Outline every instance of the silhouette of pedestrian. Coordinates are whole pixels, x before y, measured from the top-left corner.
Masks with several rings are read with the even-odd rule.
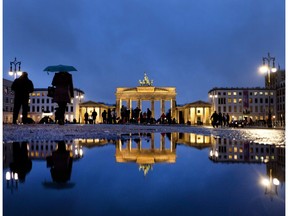
[[[112,112],[110,108],[108,108],[107,118],[107,122],[108,124],[112,124]]]
[[[97,111],[96,113],[95,109],[95,107],[92,113],[93,124],[96,124]]]
[[[103,123],[107,123],[107,113],[105,109],[102,113],[102,115]]]
[[[70,151],[66,150],[66,145],[64,141],[59,141],[57,150],[56,150],[52,152],[52,156],[48,156],[46,159],[49,166],[47,167],[51,167],[50,172],[51,172],[51,176],[54,182],[63,183],[64,183],[70,180],[72,169],[73,162],[73,158],[70,155]]]
[[[28,156],[28,149],[27,147],[28,143],[26,142],[13,142],[13,150],[12,161],[9,165],[10,168],[12,172],[17,173],[18,173],[18,177],[20,182],[25,182],[25,178],[27,174],[31,171],[32,167],[32,161]]]
[[[230,117],[228,113],[226,115],[226,121],[228,127],[230,122]]]
[[[87,111],[86,112],[84,115],[84,118],[85,124],[88,124],[89,115]]]
[[[24,124],[28,123],[27,121],[28,109],[29,93],[32,93],[34,90],[34,86],[32,81],[28,78],[28,74],[27,72],[23,72],[21,76],[13,81],[11,88],[15,94],[14,99],[13,118],[13,124],[17,124],[18,115],[21,107],[22,105],[22,123]]]
[[[210,119],[212,120],[212,124],[213,128],[218,127],[218,123],[217,125],[218,119],[218,115],[216,111],[215,110]]]
[[[52,85],[56,87],[53,99],[53,101],[57,103],[58,104],[59,118],[58,124],[63,125],[64,125],[64,119],[67,103],[70,103],[72,98],[74,97],[74,89],[73,85],[72,76],[70,73],[66,72],[59,72],[54,75],[52,82]]]
[[[147,123],[150,123],[152,114],[151,110],[148,108],[147,109]]]

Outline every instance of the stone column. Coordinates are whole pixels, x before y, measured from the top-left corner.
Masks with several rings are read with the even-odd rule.
[[[171,106],[170,104],[171,108],[171,117],[173,121],[173,118],[176,118],[176,111],[175,100],[173,99],[171,99]]]
[[[165,100],[162,99],[160,102],[161,102],[160,107],[161,105],[160,109],[161,107],[161,111],[160,115],[161,117],[162,113],[165,113]]]
[[[160,135],[160,151],[166,150],[165,149],[165,134],[164,136]]]
[[[142,110],[142,100],[140,98],[138,101],[138,108],[142,111],[140,112],[144,112]]]
[[[125,100],[127,101],[127,108],[130,112],[129,115],[129,119],[127,119],[128,122],[130,118],[131,120],[132,112],[131,107],[131,103],[132,103],[130,99]]]
[[[155,107],[154,100],[151,100],[151,107],[152,117],[155,118],[155,110],[154,107],[155,109],[154,105]]]
[[[117,117],[121,116],[120,115],[120,112],[122,104],[122,100],[121,99],[117,99],[116,102],[116,107]]]
[[[151,150],[154,150],[155,148],[155,135],[153,132],[151,135]]]
[[[203,121],[202,119],[203,125],[206,124],[206,114],[205,109],[207,108],[203,107]]]

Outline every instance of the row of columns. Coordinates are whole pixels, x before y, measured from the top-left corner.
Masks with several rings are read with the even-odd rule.
[[[121,99],[117,99],[116,102],[116,107],[117,115],[120,116],[121,109],[123,101],[126,101],[127,103],[127,109],[131,110],[133,107],[132,108],[132,103],[133,101],[137,101],[137,107],[141,109],[142,113],[142,101],[144,100],[135,100],[129,99],[125,100]],[[170,106],[172,119],[173,118],[175,117],[175,108],[176,110],[175,104],[175,100],[173,99],[171,99],[169,100],[171,105]],[[150,109],[152,113],[152,115],[155,119],[155,100],[147,100],[151,102]],[[161,114],[164,113],[165,113],[165,101],[169,101],[161,99],[160,102],[160,108]],[[132,112],[130,112],[130,115],[132,115]],[[135,106],[134,108],[136,108]]]
[[[168,150],[166,147],[165,136],[160,135],[160,146],[158,150],[164,151]],[[150,149],[148,150],[156,150],[155,145],[155,140],[154,135],[156,135],[152,133],[151,136],[150,145]],[[175,140],[173,143],[173,140],[170,140],[169,143],[169,151],[171,152],[175,151],[176,146],[175,145]],[[136,149],[132,147],[132,143],[133,141],[131,137],[128,141],[127,146],[128,147],[124,148],[130,152],[133,150],[131,149]],[[139,139],[139,143],[137,143],[137,148],[135,148],[141,152],[142,149],[143,151],[142,144],[142,139]],[[120,138],[118,141],[119,142],[117,146],[117,147],[120,152],[124,149],[122,149],[123,144]],[[144,149],[147,150],[147,148]]]
[[[207,109],[208,109],[210,108],[202,107],[200,108],[194,107],[190,109],[193,110],[190,113],[190,117],[191,121],[193,124],[197,122],[197,116],[200,116],[201,116],[201,117],[200,121],[204,123],[204,124],[207,123],[207,119],[209,123],[210,115],[209,110],[208,111],[207,113],[206,110]],[[197,111],[198,109],[202,109],[202,113],[199,115],[198,115]],[[194,113],[193,115],[193,111],[194,109]]]

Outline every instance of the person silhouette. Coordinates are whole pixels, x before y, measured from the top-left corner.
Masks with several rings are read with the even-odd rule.
[[[12,92],[13,90],[15,94],[14,98],[13,117],[13,124],[17,124],[17,121],[19,113],[21,107],[22,105],[22,123],[24,124],[28,123],[28,117],[27,119],[28,111],[29,94],[33,92],[34,90],[34,86],[32,81],[28,78],[28,74],[27,72],[23,72],[21,76],[19,78],[15,79],[11,86]]]
[[[9,166],[11,171],[18,174],[19,181],[21,182],[25,182],[26,175],[31,171],[32,167],[32,162],[30,158],[29,160],[27,146],[27,142],[13,142],[13,162],[11,162]]]
[[[70,151],[66,150],[66,145],[64,141],[59,141],[58,143],[57,150],[56,150],[52,152],[52,156],[49,156],[46,158],[47,162],[47,167],[51,167],[50,171],[53,181],[59,183],[64,183],[70,180],[72,169],[73,162],[73,158],[70,155]]]
[[[58,105],[58,109],[59,115],[58,124],[60,125],[64,125],[64,119],[67,103],[71,103],[71,98],[75,97],[74,96],[74,89],[73,85],[72,76],[70,73],[66,72],[57,72],[59,73],[55,73],[55,74],[52,81],[52,85],[56,87],[53,99],[53,101],[57,103]]]
[[[88,112],[86,111],[84,115],[84,118],[85,124],[88,124],[89,116]]]
[[[95,109],[95,107],[92,113],[92,116],[93,124],[96,124],[97,111],[96,113]]]

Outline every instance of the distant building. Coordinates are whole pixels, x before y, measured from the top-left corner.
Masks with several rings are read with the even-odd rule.
[[[12,123],[13,114],[14,98],[14,93],[11,89],[11,87],[12,83],[14,82],[6,79],[3,79],[3,99],[2,97],[3,105],[3,123]]]
[[[269,104],[269,97],[270,99],[270,108],[272,115],[273,121],[276,121],[276,94],[275,90],[270,90],[263,88],[257,87],[259,88],[213,88],[208,92],[211,104],[212,104],[212,112],[216,111],[218,113],[227,113],[230,115],[230,119],[239,120],[250,120],[250,117],[254,121],[265,120],[268,118]]]
[[[181,105],[176,106],[176,116],[178,120],[178,123],[182,124],[203,125],[210,125],[211,108],[211,103],[206,102],[202,101],[198,101],[180,106]]]
[[[276,118],[280,121],[280,125],[283,126],[285,125],[285,70],[278,70],[275,74],[275,83],[273,86],[273,87],[276,91]]]
[[[285,70],[279,70],[275,73],[271,73],[271,86],[269,87],[266,74],[265,79],[265,88],[256,87],[254,88],[224,88],[218,87],[211,89],[208,93],[212,107],[212,112],[229,113],[230,117],[235,120],[241,120],[250,119],[250,118],[254,121],[265,121],[268,119],[269,105],[272,116],[272,121],[274,125],[281,126],[285,126]],[[270,100],[270,106],[269,103],[269,98]]]
[[[44,116],[48,116],[54,120],[55,120],[55,112],[58,105],[52,101],[52,98],[47,96],[48,90],[47,92],[47,88],[35,88],[33,93],[30,94],[29,108],[29,112],[28,113],[29,117],[33,119],[36,123],[40,121]],[[81,89],[74,88],[74,98],[71,99],[71,103],[67,104],[65,115],[65,120],[72,122],[78,119],[79,119],[80,115],[79,110],[79,105],[82,101],[84,97],[84,93]]]
[[[81,117],[79,121],[81,123],[85,123],[84,119],[84,115],[87,111],[88,115],[88,119],[89,119],[91,123],[92,119],[92,112],[95,110],[97,114],[96,121],[97,125],[99,123],[103,123],[103,121],[102,114],[105,110],[107,114],[109,109],[112,111],[114,108],[115,110],[115,105],[108,105],[103,103],[91,101],[87,101],[80,104],[80,108],[79,112]]]

